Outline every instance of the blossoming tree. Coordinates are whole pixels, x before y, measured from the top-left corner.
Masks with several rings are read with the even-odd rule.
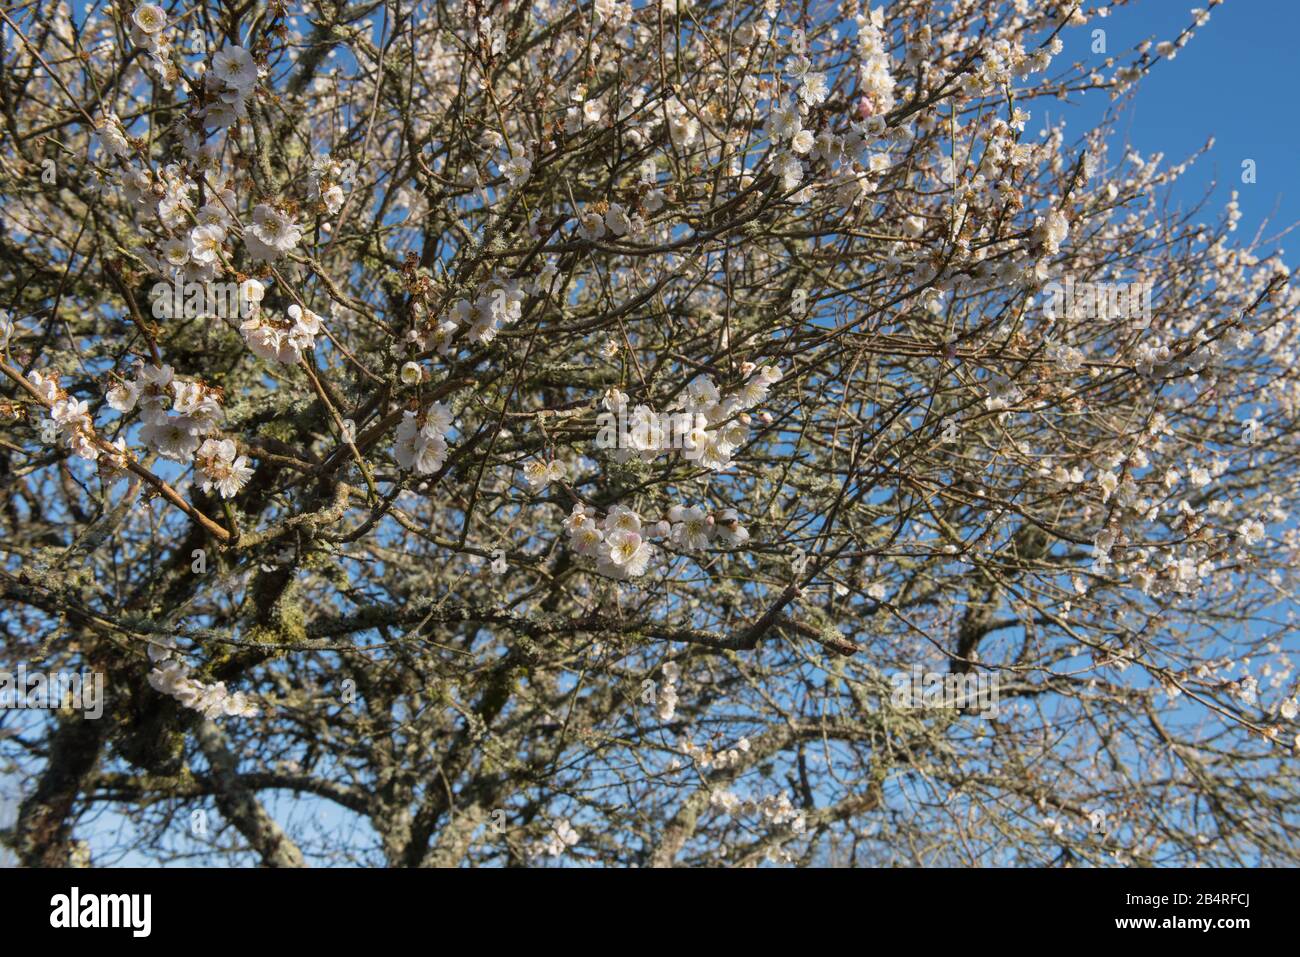
[[[308,863],[458,864],[1295,863],[1299,833],[1294,619],[1298,297],[1277,250],[1233,237],[1238,212],[1179,212],[1164,201],[1185,167],[1117,148],[1109,120],[1078,139],[1025,125],[1043,107],[1086,91],[1117,100],[1189,41],[1210,14],[1198,9],[1169,41],[1105,55],[1089,44],[1106,11],[1076,0],[787,4],[746,0],[359,0],[11,5],[3,20],[0,269],[0,594],[4,668],[104,674],[105,713],[0,711],[0,750],[25,794],[5,841],[26,864],[144,857],[290,866]],[[920,669],[946,687],[992,687],[996,709],[897,694],[896,676]]]

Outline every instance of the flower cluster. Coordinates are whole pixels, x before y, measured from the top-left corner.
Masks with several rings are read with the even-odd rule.
[[[858,32],[857,40],[858,74],[862,98],[858,113],[863,116],[871,115],[882,116],[892,110],[895,104],[894,90],[895,81],[892,75],[887,42],[882,29],[884,25],[884,10],[878,8],[857,16]]]
[[[529,849],[529,855],[534,858],[546,856],[558,858],[570,848],[576,845],[579,839],[579,835],[567,819],[560,818],[551,822],[550,829],[545,839],[533,843]]]
[[[471,298],[456,299],[438,319],[412,332],[410,339],[422,349],[436,349],[440,355],[451,356],[456,350],[455,340],[461,329],[465,328],[465,337],[471,344],[484,345],[491,343],[501,329],[517,321],[522,315],[522,307],[528,291],[518,279],[494,277],[479,287],[477,294]]]
[[[676,685],[680,677],[680,667],[674,662],[669,662],[664,664],[662,671],[663,675],[663,684],[656,696],[657,716],[662,721],[671,721],[675,715],[678,698]]]
[[[689,413],[660,413],[644,403],[630,408],[627,396],[618,389],[609,389],[602,401],[605,411],[598,418],[599,427],[595,440],[596,448],[612,450],[611,457],[620,464],[634,458],[648,462],[667,452],[679,449],[689,459],[699,459],[708,442],[707,421],[703,416]]]
[[[781,369],[774,365],[759,367],[747,361],[740,368],[745,378],[739,388],[724,397],[710,376],[702,373],[687,385],[685,392],[671,407],[697,417],[698,425],[691,428],[679,443],[662,425],[663,418],[648,405],[639,404],[629,410],[629,397],[618,389],[609,389],[601,403],[613,416],[630,421],[629,443],[616,443],[602,440],[606,425],[597,437],[597,446],[623,445],[611,450],[611,458],[621,463],[636,457],[643,461],[651,461],[680,445],[688,457],[711,471],[724,471],[731,466],[733,453],[748,440],[752,419],[748,411],[766,400],[770,387],[782,379]]]
[[[170,279],[178,277],[185,282],[208,283],[225,271],[227,234],[235,222],[232,211],[235,201],[234,193],[222,178],[214,174],[207,182],[206,203],[195,210],[197,185],[178,164],[168,164],[159,171],[156,179],[147,171],[126,167],[118,176],[124,196],[139,210],[156,215],[165,235],[148,247],[137,249],[134,254],[153,272]],[[200,147],[195,144],[194,149],[200,168],[211,168],[217,156],[211,145]],[[111,151],[115,149],[116,136],[106,136],[103,130],[113,130],[118,124],[115,120],[101,128],[101,139]]]
[[[670,541],[682,551],[693,552],[702,551],[717,544],[727,547],[740,547],[750,540],[748,530],[740,524],[737,510],[728,508],[711,514],[698,506],[675,505],[668,510],[668,520],[671,524]]]
[[[321,204],[329,215],[337,215],[341,209],[345,200],[343,185],[350,177],[346,168],[326,154],[314,158],[308,178],[309,193],[311,197]]]
[[[259,71],[251,53],[240,45],[226,45],[213,56],[211,69],[205,73],[208,103],[203,112],[204,126],[214,129],[224,129],[247,116],[247,101],[257,83]]]
[[[171,366],[140,363],[134,378],[125,380],[109,388],[106,395],[109,406],[124,415],[139,406],[142,424],[138,440],[158,454],[175,462],[189,463],[205,437],[217,431],[222,412],[219,393],[198,380],[177,378]]]
[[[240,330],[250,350],[256,355],[266,360],[284,363],[297,363],[303,355],[315,347],[315,337],[323,328],[322,318],[309,309],[294,304],[288,307],[286,319],[276,319],[259,309],[240,325]]]
[[[524,468],[524,476],[530,487],[534,489],[540,489],[553,482],[558,482],[563,480],[568,469],[562,461],[554,460],[547,461],[539,459],[528,462]]]
[[[511,157],[500,164],[501,172],[511,186],[516,188],[522,185],[530,176],[532,168],[532,161],[527,155],[519,155]]]
[[[397,429],[393,455],[400,466],[421,475],[431,474],[443,466],[448,450],[446,435],[452,426],[452,417],[450,409],[442,403],[435,402],[421,413],[406,411]]]
[[[1064,214],[1057,210],[1050,210],[1045,217],[1040,217],[1036,220],[1034,234],[1035,241],[1041,244],[1044,253],[1049,256],[1053,256],[1058,253],[1069,232],[1069,223]]]
[[[103,151],[113,157],[126,158],[131,155],[131,148],[124,125],[116,112],[106,111],[97,122],[95,134],[98,142]]]
[[[238,454],[234,441],[227,439],[207,439],[199,448],[195,455],[194,464],[204,492],[210,492],[215,488],[223,498],[233,498],[252,476],[253,472],[246,457]]]
[[[695,744],[688,739],[681,741],[679,749],[702,769],[725,769],[739,766],[743,754],[750,752],[751,744],[748,738],[741,737],[732,748],[715,751]]]
[[[28,379],[49,407],[50,418],[74,454],[91,461],[98,459],[100,451],[86,401],[73,399],[60,386],[57,372],[32,371]]]
[[[619,203],[609,203],[603,202],[595,205],[578,217],[576,229],[580,237],[592,242],[602,239],[608,234],[616,238],[628,237],[637,238],[645,232],[646,226],[644,219],[635,212],[631,212]]]
[[[777,795],[770,795],[759,800],[742,799],[727,790],[715,790],[710,793],[710,805],[736,817],[759,814],[768,826],[774,827],[788,824],[794,834],[802,834],[806,827],[806,818],[803,812],[797,810],[792,804],[787,794],[783,792]]]
[[[178,76],[178,72],[170,62],[171,43],[164,31],[168,25],[166,14],[162,7],[151,3],[141,3],[134,10],[131,17],[130,39],[133,45],[148,52],[146,68],[158,78],[166,88],[170,88]]]
[[[152,263],[159,272],[174,276],[179,275],[190,283],[209,283],[224,271],[225,245],[228,230],[234,221],[226,206],[214,199],[203,206],[194,215],[198,224],[185,233],[183,223],[170,231],[181,234],[172,236],[159,245],[160,258],[155,258]],[[174,172],[165,171],[164,180],[175,184],[176,202],[183,215],[188,213],[191,207],[189,183],[179,179]],[[252,291],[260,300],[261,283],[251,279],[242,284],[241,291]],[[227,196],[228,202],[233,201],[233,196]]]
[[[621,505],[612,505],[603,520],[599,520],[580,503],[574,505],[566,524],[570,546],[577,554],[594,560],[598,574],[618,580],[629,580],[645,573],[657,549],[646,540],[650,537],[662,537],[668,533],[667,523],[658,523],[643,530],[641,517],[633,510]]]
[[[256,262],[269,262],[278,259],[297,247],[302,237],[302,229],[285,211],[268,204],[263,203],[254,206],[252,223],[244,229],[244,241],[252,260]]]
[[[174,657],[169,643],[165,645],[150,644],[148,657],[156,664],[148,676],[149,685],[160,693],[171,696],[184,706],[199,712],[209,719],[225,716],[236,717],[255,717],[259,710],[243,692],[230,693],[223,682],[207,684],[190,676],[188,665]]]
[[[666,518],[646,525],[637,512],[623,505],[611,505],[602,519],[580,502],[573,506],[565,525],[570,546],[578,555],[592,559],[599,574],[618,580],[627,580],[644,574],[659,549],[649,541],[667,539],[681,551],[696,552],[714,546],[737,547],[749,541],[749,532],[740,522],[737,511],[729,508],[710,513],[697,506],[672,506]]]

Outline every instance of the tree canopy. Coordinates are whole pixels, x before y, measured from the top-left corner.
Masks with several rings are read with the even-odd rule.
[[[1099,54],[1088,38],[1105,12],[1075,0],[756,3],[752,0],[321,0],[198,0],[188,3],[17,4],[4,13],[0,110],[0,670],[103,676],[103,715],[67,706],[0,710],[0,754],[24,797],[4,840],[24,864],[155,860],[267,865],[1256,864],[1300,861],[1296,717],[1297,293],[1272,239],[1235,235],[1239,210],[1180,205],[1169,194],[1196,156],[1174,164],[1121,147],[1114,127],[1131,91],[1210,19],[1199,9],[1169,41]],[[1043,109],[1086,91],[1115,100],[1104,122],[1074,138]]]

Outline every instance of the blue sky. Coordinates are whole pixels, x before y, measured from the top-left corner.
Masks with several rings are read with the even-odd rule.
[[[1135,97],[1117,127],[1117,134],[1145,156],[1162,150],[1167,166],[1181,161],[1215,137],[1215,146],[1190,169],[1173,194],[1183,203],[1194,204],[1215,179],[1219,182],[1204,217],[1216,216],[1237,188],[1242,217],[1235,239],[1246,240],[1268,219],[1270,236],[1300,220],[1300,112],[1294,92],[1300,67],[1294,44],[1300,33],[1300,4],[1292,0],[1229,0],[1211,11],[1210,19],[1172,61],[1159,62],[1141,82]],[[1092,29],[1105,28],[1108,53],[1118,57],[1144,39],[1172,41],[1191,21],[1191,7],[1207,8],[1208,0],[1143,0],[1131,8],[1113,8],[1110,16],[1064,32],[1060,62],[1095,62],[1105,58],[1091,52]],[[1090,127],[1111,103],[1107,92],[1092,92],[1079,97],[1077,105],[1036,103],[1026,133],[1037,132],[1049,108],[1054,118],[1063,110],[1068,118],[1067,143]],[[1288,266],[1300,265],[1300,241],[1281,243]],[[1243,159],[1256,161],[1256,183],[1241,183]],[[1112,161],[1122,155],[1112,144]]]

